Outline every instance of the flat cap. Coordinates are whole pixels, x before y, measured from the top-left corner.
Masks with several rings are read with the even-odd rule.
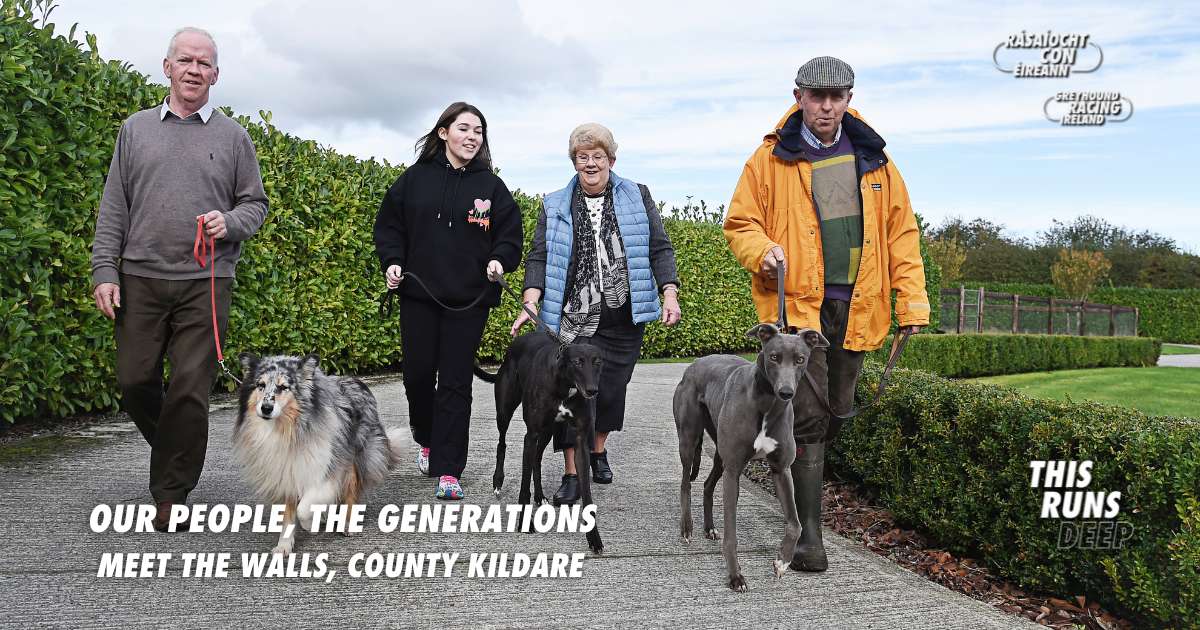
[[[821,56],[810,60],[800,67],[795,80],[797,86],[801,88],[818,89],[849,89],[853,87],[854,81],[854,73],[851,67],[842,60],[828,56]]]

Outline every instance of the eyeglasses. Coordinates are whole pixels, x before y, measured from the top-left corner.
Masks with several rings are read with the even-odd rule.
[[[598,165],[599,165],[605,162],[608,158],[607,154],[592,155],[578,154],[575,157],[575,162],[579,165],[585,165],[592,161]]]

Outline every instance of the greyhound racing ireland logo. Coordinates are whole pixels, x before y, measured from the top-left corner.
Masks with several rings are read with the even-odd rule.
[[[474,207],[468,210],[468,222],[479,225],[486,231],[490,229],[491,200],[474,199]]]
[[[1119,92],[1081,92],[1069,91],[1058,93],[1046,100],[1043,107],[1044,114],[1049,121],[1065,126],[1102,126],[1108,123],[1117,123],[1127,121],[1133,115],[1133,102]]]
[[[1094,42],[1089,34],[1059,33],[1048,31],[1041,33],[1029,33],[1023,30],[1013,34],[996,46],[993,52],[993,63],[999,71],[1010,74],[1015,78],[1067,78],[1073,73],[1080,74],[1094,72],[1102,65],[1104,57],[1102,49]]]

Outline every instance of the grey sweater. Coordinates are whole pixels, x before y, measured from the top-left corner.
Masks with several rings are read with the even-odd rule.
[[[263,224],[268,205],[253,145],[245,129],[219,111],[214,111],[206,124],[196,114],[184,120],[170,113],[160,121],[160,106],[138,112],[125,121],[118,136],[99,211],[91,259],[93,285],[106,282],[119,283],[118,271],[135,276],[162,279],[195,279],[210,275],[193,260],[193,244],[196,233],[196,216],[216,209],[224,214],[228,236],[216,242],[215,276],[233,277],[243,241],[251,237]]]

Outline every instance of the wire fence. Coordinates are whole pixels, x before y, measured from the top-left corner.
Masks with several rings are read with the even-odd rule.
[[[974,289],[961,288],[941,290],[941,327],[948,332],[965,333],[1061,334],[1095,336],[1138,336],[1139,310],[1133,307],[986,291],[982,288]]]

